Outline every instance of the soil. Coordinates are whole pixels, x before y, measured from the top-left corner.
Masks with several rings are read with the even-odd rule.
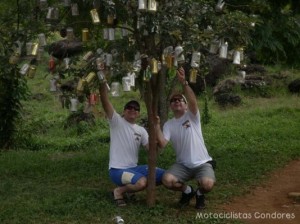
[[[290,197],[288,193],[295,192],[300,193],[300,160],[294,160],[282,168],[271,173],[263,184],[251,190],[248,194],[235,198],[227,204],[220,205],[221,214],[226,214],[226,219],[238,219],[245,223],[254,224],[258,223],[269,224],[300,224],[300,197]]]

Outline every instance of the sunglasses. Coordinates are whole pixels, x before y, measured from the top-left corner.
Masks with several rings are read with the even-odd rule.
[[[184,99],[182,98],[172,98],[170,101],[170,103],[180,102],[184,102]]]
[[[135,106],[129,105],[125,107],[125,109],[130,110],[140,111],[140,108]]]

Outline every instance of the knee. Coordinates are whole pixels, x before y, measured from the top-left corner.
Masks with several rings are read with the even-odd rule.
[[[204,178],[206,179],[201,180],[199,184],[200,184],[201,188],[204,192],[210,192],[213,188],[215,182],[214,180],[209,178]]]
[[[165,173],[162,178],[162,182],[165,187],[168,188],[172,188],[174,184],[174,176],[170,174],[166,173]]]
[[[137,184],[135,184],[138,189],[141,190],[145,189],[147,186],[147,179],[144,177],[140,178],[136,183]]]

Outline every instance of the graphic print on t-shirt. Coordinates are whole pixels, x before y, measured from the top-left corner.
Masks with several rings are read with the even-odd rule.
[[[190,127],[190,122],[191,121],[187,120],[186,121],[182,123],[182,126],[186,128],[186,129]]]
[[[141,134],[137,133],[134,133],[135,139],[137,141],[139,141],[141,137]]]

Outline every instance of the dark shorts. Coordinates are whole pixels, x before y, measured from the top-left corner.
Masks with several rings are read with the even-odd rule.
[[[120,169],[112,168],[109,170],[109,174],[111,179],[116,185],[121,186],[128,184],[134,184],[142,177],[147,177],[148,175],[148,166],[146,165],[140,165],[135,167],[124,169]],[[157,184],[161,184],[162,177],[165,171],[166,170],[164,170],[160,168],[156,168],[156,182]]]
[[[193,168],[189,168],[181,164],[177,163],[176,163],[172,165],[170,169],[165,172],[168,173],[169,173],[175,176],[179,181],[184,182],[193,179],[199,180],[205,177],[213,179],[215,182],[216,180],[214,170],[211,164],[209,163],[205,163],[199,166]]]

